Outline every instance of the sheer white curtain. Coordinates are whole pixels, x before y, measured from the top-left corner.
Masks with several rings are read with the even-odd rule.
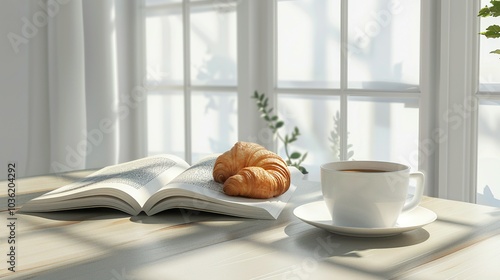
[[[3,39],[0,46],[0,81],[2,86],[0,158],[4,167],[9,162],[16,162],[18,177],[71,170],[100,167],[137,158],[145,155],[143,144],[142,110],[145,91],[139,74],[140,64],[137,58],[138,50],[137,1],[95,0],[11,0],[2,2],[3,7],[0,13],[0,29]],[[5,178],[5,174],[1,174],[0,178]]]

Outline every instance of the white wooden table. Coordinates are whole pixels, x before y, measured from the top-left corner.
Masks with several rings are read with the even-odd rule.
[[[9,271],[9,238],[12,234],[8,227],[10,222],[7,207],[7,182],[3,180],[0,195],[1,216],[0,239],[0,253],[3,257],[0,266],[0,278],[11,279],[178,279],[500,279],[500,209],[454,201],[425,197],[421,205],[437,213],[438,219],[425,227],[392,237],[372,238],[360,238],[337,235],[309,225],[296,218],[291,211],[299,205],[321,199],[319,183],[306,181],[298,188],[289,204],[277,220],[253,220],[175,209],[150,217],[143,215],[132,217],[117,211],[104,209],[82,210],[37,215],[15,214],[15,272]],[[29,199],[84,176],[90,172],[77,172],[63,176],[41,176],[16,180],[16,205],[21,205]]]

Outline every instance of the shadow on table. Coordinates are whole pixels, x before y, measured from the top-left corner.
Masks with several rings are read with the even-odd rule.
[[[290,246],[301,252],[300,254],[306,256],[308,262],[320,263],[320,262],[332,264],[361,272],[372,276],[378,276],[385,278],[397,271],[408,264],[405,264],[396,262],[392,265],[385,267],[382,265],[383,261],[377,266],[378,260],[373,259],[373,254],[369,253],[370,250],[379,250],[409,247],[422,243],[429,239],[430,235],[428,231],[421,228],[399,234],[394,236],[378,237],[354,237],[335,234],[324,230],[315,228],[305,229],[299,224],[291,224],[285,228],[285,232],[289,237],[291,245]],[[368,266],[358,266],[355,259],[367,259],[371,259]]]
[[[294,237],[296,245],[306,251],[314,252],[315,251],[321,251],[323,256],[327,258],[335,256],[352,257],[360,257],[357,252],[374,249],[381,249],[403,247],[415,245],[425,241],[431,236],[426,230],[421,228],[406,232],[397,235],[384,237],[354,237],[335,234],[321,229],[312,228],[303,232],[299,235],[292,232],[293,223],[285,228],[285,233],[291,237]]]
[[[162,224],[169,223],[188,224],[203,221],[247,221],[251,219],[249,219],[214,213],[206,212],[202,211],[190,210],[179,208],[175,208],[160,212],[154,215],[150,216],[147,215],[143,212],[136,216],[132,216],[130,219],[131,222],[147,224]]]
[[[487,184],[483,189],[483,193],[477,193],[477,203],[483,205],[491,206],[496,207],[500,207],[500,199],[496,198],[493,193],[491,189]]]
[[[47,212],[19,212],[15,214],[20,215],[34,216],[46,219],[62,221],[75,221],[98,220],[117,219],[130,217],[130,215],[118,210],[107,208],[90,208],[86,209],[78,209],[61,211]]]
[[[247,221],[248,219],[213,213],[182,209],[172,209],[160,212],[152,216],[149,216],[142,212],[138,215],[134,216],[115,209],[107,208],[88,208],[86,209],[79,209],[59,211],[49,212],[18,212],[17,215],[27,215],[39,217],[46,219],[62,221],[75,221],[98,220],[119,219],[128,218],[131,222],[147,224],[170,224],[174,223],[185,224],[201,221]]]

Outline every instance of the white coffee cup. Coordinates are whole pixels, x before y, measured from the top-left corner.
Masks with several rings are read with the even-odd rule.
[[[424,175],[420,172],[410,173],[410,167],[399,163],[375,161],[341,161],[322,164],[320,169],[322,192],[326,205],[332,217],[332,221],[336,226],[367,228],[381,228],[394,227],[401,213],[414,209],[420,202],[423,194],[424,182]],[[407,201],[410,178],[416,180],[416,190],[412,199]]]

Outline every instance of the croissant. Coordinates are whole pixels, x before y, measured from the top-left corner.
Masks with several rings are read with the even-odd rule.
[[[274,153],[255,143],[243,142],[237,142],[231,149],[219,156],[216,160],[213,171],[213,177],[216,182],[223,183],[223,190],[225,194],[232,196],[240,196],[252,198],[269,198],[278,196],[287,191],[290,186],[290,172],[287,165],[281,157]]]

